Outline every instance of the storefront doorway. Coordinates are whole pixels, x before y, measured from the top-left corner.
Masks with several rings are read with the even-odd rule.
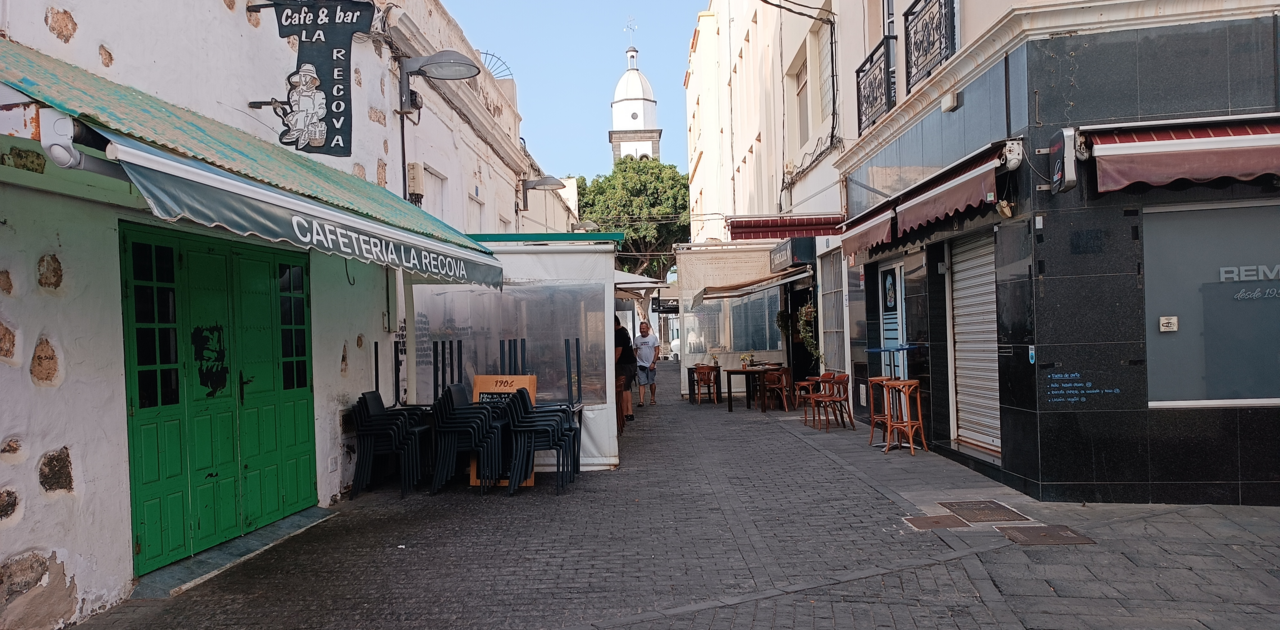
[[[994,453],[1000,453],[999,363],[997,341],[997,312],[995,270],[995,233],[989,232],[957,239],[950,244],[952,330],[954,342],[954,364],[955,436],[960,443]]]
[[[270,523],[317,503],[311,367],[308,270],[307,255],[239,244],[166,230],[121,224],[121,237],[130,470],[135,574],[140,575]]]
[[[881,337],[883,348],[893,348],[904,344],[905,335],[903,328],[904,317],[903,262],[899,260],[881,267],[879,274]],[[881,367],[880,374],[903,379],[907,379],[905,352],[880,352]]]

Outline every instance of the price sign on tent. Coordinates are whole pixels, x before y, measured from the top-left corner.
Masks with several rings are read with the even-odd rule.
[[[473,380],[473,403],[500,404],[504,402],[521,388],[527,389],[533,402],[536,404],[537,376],[533,375],[476,375]]]

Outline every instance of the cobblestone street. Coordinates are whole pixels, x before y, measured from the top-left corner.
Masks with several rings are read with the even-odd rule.
[[[1280,508],[1040,504],[932,453],[879,452],[867,446],[867,427],[819,432],[803,425],[799,414],[689,405],[673,396],[674,369],[665,369],[661,406],[642,408],[622,439],[622,468],[587,474],[559,498],[546,480],[514,497],[479,493],[456,483],[434,498],[421,491],[401,500],[392,483],[339,506],[340,514],[170,600],[132,600],[81,625],[86,628],[563,628],[567,627],[696,628],[1280,628]],[[1067,525],[1097,541],[1096,545],[1018,546],[989,525],[916,532],[903,517],[946,514],[937,501],[997,499],[1040,523]]]

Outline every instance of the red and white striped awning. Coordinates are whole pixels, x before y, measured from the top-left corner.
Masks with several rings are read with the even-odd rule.
[[[1201,183],[1225,176],[1246,181],[1268,174],[1280,175],[1280,121],[1272,115],[1267,119],[1206,119],[1136,124],[1117,128],[1080,128],[1092,144],[1092,154],[1097,162],[1098,192],[1116,191],[1138,181],[1158,187],[1182,178]]]

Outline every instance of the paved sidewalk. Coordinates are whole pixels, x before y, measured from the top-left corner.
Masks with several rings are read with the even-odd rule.
[[[577,627],[674,628],[1280,628],[1280,508],[1048,504],[1036,502],[936,454],[880,453],[866,446],[867,427],[819,432],[803,425],[799,415],[678,402],[670,392],[676,371],[664,365],[660,406],[640,408],[622,440],[622,468],[613,472],[585,473],[568,493],[558,497],[546,481],[512,498],[501,492],[484,496],[456,483],[435,497],[419,492],[401,501],[393,484],[340,506],[340,514],[171,600],[132,600],[81,625],[86,628],[569,628]],[[990,525],[917,532],[903,517],[944,514],[939,500],[999,499],[1038,523],[1067,525],[1097,541],[1097,545],[1017,546]]]

